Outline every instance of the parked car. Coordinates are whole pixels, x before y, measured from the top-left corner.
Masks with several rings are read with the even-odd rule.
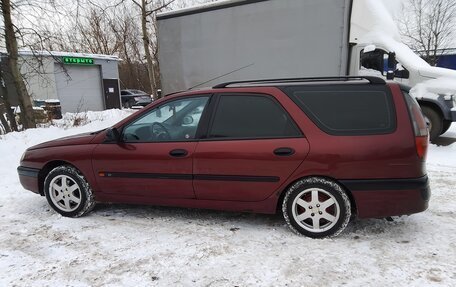
[[[427,209],[430,192],[425,166],[428,137],[426,125],[416,100],[409,96],[405,87],[373,77],[337,77],[333,78],[287,79],[223,83],[208,89],[184,92],[165,97],[105,130],[55,140],[34,146],[26,150],[18,168],[19,177],[24,188],[45,196],[51,207],[63,216],[76,217],[87,214],[97,202],[115,202],[203,208],[245,212],[274,213],[280,210],[292,230],[310,237],[319,238],[337,235],[346,227],[351,217],[368,218],[379,218],[417,213]]]
[[[152,98],[150,95],[143,91],[134,89],[127,89],[125,90],[121,90],[121,96],[122,106],[125,108],[131,108],[134,106],[143,106],[143,107],[151,103],[152,102]]]

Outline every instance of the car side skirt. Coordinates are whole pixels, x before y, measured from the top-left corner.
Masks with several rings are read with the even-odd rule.
[[[272,196],[262,201],[258,202],[225,201],[207,200],[189,199],[171,198],[149,197],[136,196],[116,194],[105,194],[101,193],[99,194],[95,194],[95,199],[97,202],[110,203],[121,203],[145,205],[170,206],[175,207],[193,208],[238,212],[258,213],[269,214],[275,214],[276,212],[277,197]]]

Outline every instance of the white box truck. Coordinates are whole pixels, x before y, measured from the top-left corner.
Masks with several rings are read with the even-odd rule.
[[[456,82],[456,71],[430,66],[405,45],[401,41],[398,31],[385,0],[232,0],[217,2],[201,6],[158,14],[158,39],[162,89],[164,94],[230,81],[278,78],[360,75],[376,75],[390,79],[412,86],[434,79],[444,79],[441,83]],[[414,95],[418,100],[429,123],[431,139],[434,139],[447,130],[456,118],[456,90],[441,84],[433,84],[439,88],[418,89]]]

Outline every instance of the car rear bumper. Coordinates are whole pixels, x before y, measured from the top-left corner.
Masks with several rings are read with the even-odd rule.
[[[21,185],[26,189],[38,194],[39,194],[39,188],[38,181],[39,169],[20,166],[17,169]]]
[[[356,205],[358,218],[379,218],[393,216],[406,215],[421,212],[427,209],[431,193],[428,177],[424,176],[419,178],[405,179],[387,179],[365,180],[343,180],[339,181],[352,193]]]

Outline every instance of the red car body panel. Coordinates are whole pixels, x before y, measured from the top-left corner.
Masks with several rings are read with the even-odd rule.
[[[94,150],[92,158],[93,169],[95,173],[99,190],[104,193],[113,194],[149,197],[180,198],[194,198],[195,196],[191,179],[185,179],[185,175],[192,175],[192,158],[197,142],[181,142],[177,143],[142,143],[98,144]],[[175,149],[184,149],[188,151],[188,155],[180,158],[174,158],[169,155],[169,152]],[[141,175],[135,177],[134,174],[153,175],[157,175],[157,177],[149,176],[141,177]],[[126,173],[121,177],[116,177],[111,175],[117,173]],[[175,175],[168,178],[165,177],[170,174]],[[182,179],[177,175],[183,175]],[[161,178],[157,178],[159,174]]]
[[[358,216],[360,218],[377,218],[387,216],[394,216],[407,215],[420,212],[426,210],[428,207],[429,201],[429,197],[420,192],[415,189],[411,190],[374,190],[362,191],[364,190],[353,191],[352,194],[356,203]]]
[[[96,134],[92,133],[85,133],[76,135],[72,136],[69,136],[41,143],[30,148],[28,149],[30,150],[41,149],[46,148],[63,146],[80,145],[89,144],[96,136]]]
[[[309,150],[309,145],[306,138],[290,138],[286,139],[246,140],[218,141],[203,141],[198,144],[193,158],[195,176],[194,184],[197,199],[239,201],[262,201],[269,197],[283,185],[306,157]],[[284,157],[275,155],[272,151],[282,147],[288,147],[295,150],[294,154]],[[259,178],[255,181],[242,180],[245,175]],[[222,175],[220,180],[214,177],[209,180],[203,175]],[[240,176],[240,180],[231,180],[225,176]]]
[[[281,196],[288,186],[302,178],[310,176],[319,176],[334,179],[346,188],[359,217],[381,217],[414,213],[425,210],[428,204],[429,192],[421,187],[427,184],[425,161],[417,156],[413,128],[400,87],[393,83],[387,83],[392,92],[396,113],[397,129],[389,134],[363,136],[332,136],[320,130],[292,100],[279,89],[274,87],[254,87],[228,88],[229,93],[253,93],[273,96],[286,110],[303,133],[302,137],[274,139],[216,140],[203,139],[186,142],[140,143],[105,143],[106,130],[94,135],[83,135],[38,145],[28,150],[20,166],[37,173],[36,177],[20,175],[21,183],[25,188],[42,194],[42,185],[46,171],[57,164],[64,162],[75,166],[84,175],[91,186],[97,201],[164,205],[266,213],[275,213]],[[227,89],[211,89],[177,94],[161,99],[116,124],[115,127],[120,129],[132,120],[167,101],[186,96],[227,92]],[[296,153],[287,157],[276,156],[272,151],[283,147],[292,148]],[[168,153],[175,149],[185,149],[188,153],[184,158],[173,158]],[[400,182],[404,179],[422,182],[419,188],[409,188]],[[379,184],[370,182],[376,179],[383,181]]]

